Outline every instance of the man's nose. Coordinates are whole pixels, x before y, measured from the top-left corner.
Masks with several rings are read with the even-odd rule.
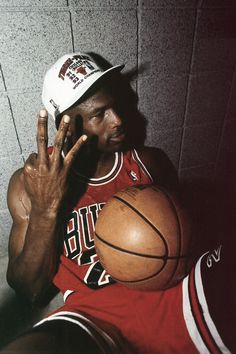
[[[115,109],[110,109],[109,112],[109,123],[111,127],[115,127],[123,125],[122,124],[122,119]]]

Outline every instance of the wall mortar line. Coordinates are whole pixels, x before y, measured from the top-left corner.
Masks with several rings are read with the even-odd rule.
[[[17,130],[16,124],[15,121],[14,116],[10,99],[7,93],[7,98],[11,115],[12,120],[15,131],[16,136],[20,151],[20,153],[22,157],[24,162],[25,162],[24,157],[22,153],[23,152],[19,137]],[[1,64],[0,67],[0,71],[2,78],[5,91],[7,92],[7,87],[4,75]]]
[[[192,47],[190,62],[189,67],[188,80],[187,85],[185,102],[184,113],[183,124],[181,141],[179,157],[178,166],[178,171],[180,171],[181,167],[181,163],[183,152],[183,145],[185,133],[185,127],[187,112],[188,105],[190,92],[190,82],[193,65],[193,63],[196,47],[196,38],[198,25],[199,17],[199,10],[196,9],[196,15],[195,19],[193,36]]]
[[[230,104],[233,92],[233,88],[235,83],[236,83],[236,73],[234,73],[231,83],[230,91],[225,113],[224,117],[222,121],[221,128],[221,133],[220,135],[218,147],[216,157],[215,164],[214,177],[214,181],[216,180],[216,176],[217,166],[219,162],[221,147],[223,143],[223,138],[228,115],[229,109]]]
[[[12,120],[14,127],[17,139],[18,144],[20,149],[20,153],[22,157],[24,162],[25,162],[24,156],[23,155],[23,151],[20,141],[16,125],[13,112],[11,102],[9,96],[7,96],[9,107],[11,114]]]
[[[73,31],[72,18],[72,14],[70,9],[69,13],[70,23],[71,36],[72,46],[72,51],[75,52],[74,37]]]
[[[139,51],[140,47],[139,49],[140,41],[139,37],[140,25],[140,17],[139,19],[140,13],[139,4],[139,0],[137,0],[136,3],[136,10],[137,26],[137,49],[136,53],[137,65],[136,63],[137,67],[137,71],[138,73],[140,61],[139,60],[139,55],[140,49]],[[138,96],[138,84],[139,78],[137,75],[136,86],[136,92]]]
[[[1,64],[0,65],[0,71],[2,78],[5,91],[7,92],[7,88],[4,75],[3,72]]]

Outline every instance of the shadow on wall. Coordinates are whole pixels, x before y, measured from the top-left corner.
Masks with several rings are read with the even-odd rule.
[[[181,189],[183,198],[193,217],[193,222],[196,238],[195,252],[197,257],[209,250],[213,249],[222,243],[227,244],[227,248],[232,250],[232,253],[236,248],[236,240],[235,236],[236,224],[236,220],[235,216],[236,212],[236,207],[235,203],[236,197],[236,189],[235,185],[236,175],[236,170],[234,166],[235,171],[228,176],[218,176],[218,178],[213,181],[208,179],[198,178],[193,179],[187,182],[183,180],[181,183]],[[233,254],[230,255],[234,258]]]

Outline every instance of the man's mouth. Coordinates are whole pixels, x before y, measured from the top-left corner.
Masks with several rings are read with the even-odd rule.
[[[111,136],[109,140],[112,142],[118,143],[124,141],[125,137],[125,135],[124,131],[123,131],[116,133]]]

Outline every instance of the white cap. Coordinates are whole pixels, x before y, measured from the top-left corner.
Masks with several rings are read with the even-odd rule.
[[[90,55],[83,53],[70,53],[72,54],[67,54],[61,57],[47,72],[44,79],[42,95],[42,101],[49,114],[55,119],[57,115],[61,113],[73,105],[78,99],[82,97],[89,88],[100,78],[114,71],[121,71],[124,67],[124,65],[119,65],[111,67],[105,71],[100,67],[98,65]]]

